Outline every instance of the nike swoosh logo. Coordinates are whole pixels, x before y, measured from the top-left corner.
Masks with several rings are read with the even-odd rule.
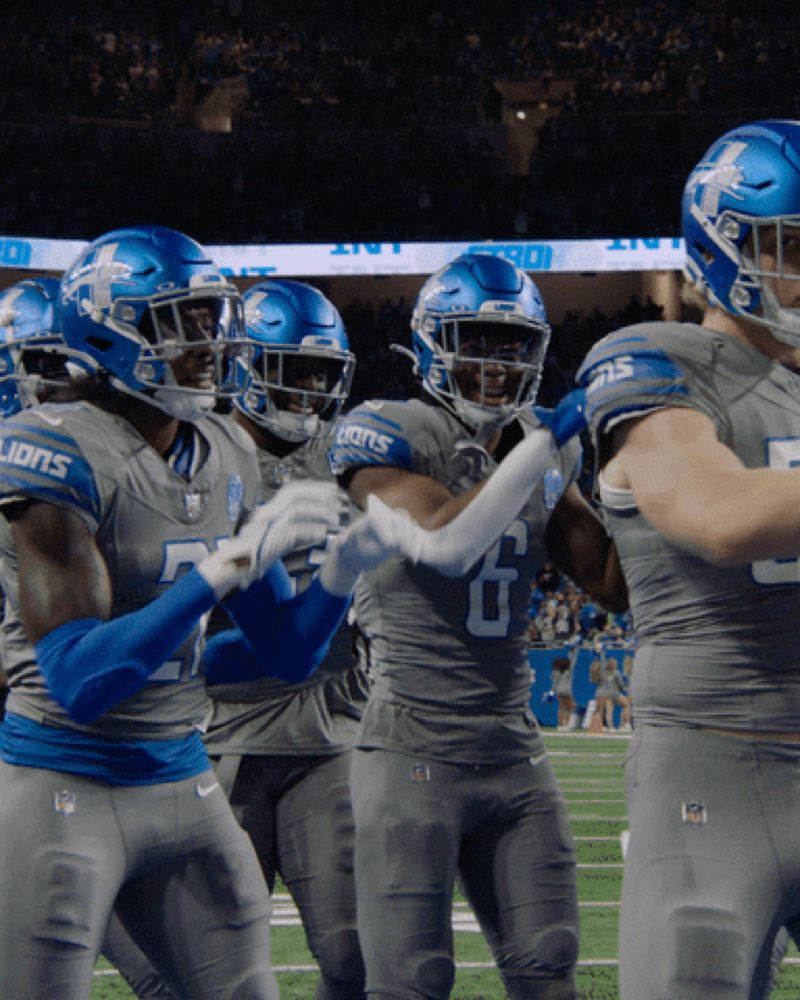
[[[52,426],[60,426],[63,422],[62,418],[53,416],[48,414],[43,411],[37,411],[37,416],[44,421]]]
[[[196,787],[196,793],[199,798],[204,798],[211,794],[216,789],[220,787],[219,782],[215,782],[209,786],[203,786],[199,784]]]

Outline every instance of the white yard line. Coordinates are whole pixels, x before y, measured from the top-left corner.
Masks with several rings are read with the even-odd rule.
[[[272,967],[275,973],[318,973],[318,966],[314,964],[297,964],[295,965],[276,965]],[[576,965],[580,968],[603,967],[615,968],[619,962],[616,958],[596,958],[592,959],[579,959]],[[490,969],[495,968],[495,962],[456,962],[457,969]],[[116,969],[110,968],[108,969],[94,970],[94,977],[99,978],[105,977],[120,976]],[[790,957],[784,959],[782,964],[790,966],[800,966],[800,957]]]

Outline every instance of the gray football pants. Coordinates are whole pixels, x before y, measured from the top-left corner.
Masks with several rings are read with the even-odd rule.
[[[271,890],[279,873],[291,894],[301,916],[309,949],[320,966],[321,978],[314,1000],[359,1000],[364,991],[364,965],[358,940],[353,865],[354,832],[349,783],[350,752],[329,756],[305,757],[241,757],[230,799],[240,823],[250,836]],[[222,757],[218,766],[222,776],[225,772],[227,757]]]
[[[353,872],[353,825],[349,794],[349,753],[320,757],[223,756],[217,765],[218,776],[229,793],[236,817],[251,838],[271,892],[278,872],[291,892],[300,913],[309,947],[320,966],[321,976],[314,1000],[359,1000],[364,994],[364,968],[357,937]],[[172,995],[118,922],[113,919],[103,947],[104,954],[115,964],[139,1000],[172,1000]]]
[[[249,840],[239,826],[212,770],[198,777],[152,786],[115,786],[69,774],[0,764],[0,908],[0,996],[7,1000],[85,1000],[89,997],[94,967],[113,908],[164,979],[185,1000],[277,1000],[277,986],[270,964],[269,939],[270,904],[265,882]]]
[[[620,932],[620,984],[622,1000],[752,1000],[763,997],[776,931],[800,912],[800,745],[749,741],[688,728],[639,726],[625,764],[631,833],[625,867]]]
[[[359,930],[367,968],[368,996],[434,1000],[448,997],[454,981],[453,943],[451,917],[454,888],[457,877],[490,945],[511,1000],[567,1000],[575,996],[573,974],[578,952],[578,917],[574,848],[564,801],[545,756],[504,766],[453,765],[380,750],[355,750],[353,759],[352,789],[356,831],[356,878]]]

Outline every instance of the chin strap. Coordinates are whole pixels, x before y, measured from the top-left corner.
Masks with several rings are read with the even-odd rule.
[[[274,418],[267,418],[271,421],[268,425],[272,432],[284,440],[294,443],[299,443],[320,435],[321,422],[317,413],[306,416],[282,411],[275,407],[276,412]]]
[[[109,376],[109,384],[116,390],[140,400],[179,420],[193,422],[212,412],[217,401],[214,393],[198,393],[174,391],[159,389],[146,391],[133,389],[115,376]]]
[[[216,402],[216,396],[212,393],[183,393],[161,389],[157,389],[149,399],[153,405],[174,418],[184,421],[193,422],[212,412]]]
[[[764,318],[760,321],[768,325],[774,337],[782,342],[794,347],[800,346],[800,311],[783,307],[772,289],[763,284],[761,290],[762,306]],[[750,314],[746,314],[749,319],[760,319]]]
[[[164,366],[164,384],[153,392],[152,401],[158,408],[175,418],[191,422],[211,412],[216,402],[216,395],[212,392],[200,392],[188,390],[179,385],[168,362]]]

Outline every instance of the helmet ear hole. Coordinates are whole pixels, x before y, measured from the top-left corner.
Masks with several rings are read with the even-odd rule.
[[[102,353],[108,351],[113,345],[112,341],[108,339],[100,337],[96,335],[87,337],[87,345]]]
[[[698,242],[694,242],[694,248],[695,254],[701,258],[706,266],[710,266],[713,262],[714,258],[712,253],[704,246]]]

